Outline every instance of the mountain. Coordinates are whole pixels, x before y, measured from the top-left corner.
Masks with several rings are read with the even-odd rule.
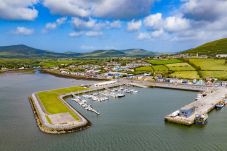
[[[10,46],[0,46],[0,57],[5,58],[25,58],[42,57],[69,57],[71,56],[75,57],[81,55],[78,53],[73,53],[69,54],[59,53],[43,50],[34,48],[24,45],[12,45]]]
[[[46,58],[53,57],[57,58],[66,57],[70,58],[75,57],[91,57],[89,58],[96,57],[138,57],[153,56],[158,54],[156,53],[141,49],[137,49],[117,50],[97,50],[92,52],[84,53],[77,53],[73,52],[59,53],[43,50],[34,48],[24,45],[14,45],[10,46],[0,46],[0,58],[35,58],[33,57],[42,58]]]
[[[99,50],[88,53],[83,54],[80,56],[87,57],[139,57],[154,56],[158,54],[150,51],[149,51],[141,49],[127,49],[125,50]]]
[[[181,52],[183,53],[186,54],[184,53],[191,54],[195,54],[199,53],[197,54],[202,55],[215,56],[217,54],[227,54],[227,38],[222,38],[224,39],[221,39],[209,42],[195,48]]]

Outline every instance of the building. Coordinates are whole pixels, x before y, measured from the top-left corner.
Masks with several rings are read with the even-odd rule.
[[[227,58],[227,54],[217,54],[216,57],[219,58]]]
[[[118,82],[115,80],[113,81],[107,81],[94,84],[95,87],[101,87],[113,84],[116,84]]]

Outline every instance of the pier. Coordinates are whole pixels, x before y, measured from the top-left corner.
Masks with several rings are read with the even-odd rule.
[[[167,121],[179,124],[187,125],[191,125],[194,124],[195,116],[198,114],[206,114],[208,113],[215,108],[215,105],[224,99],[227,94],[227,88],[221,87],[213,89],[208,93],[207,94],[206,96],[201,98],[198,100],[186,105],[179,110],[176,111],[166,116],[165,119]],[[184,110],[188,109],[192,109],[193,110],[189,116],[186,116],[178,114],[181,109]]]

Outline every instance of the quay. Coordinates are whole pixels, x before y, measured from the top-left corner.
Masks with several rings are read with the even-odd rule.
[[[223,87],[218,87],[220,88],[215,88],[210,91],[206,96],[199,99],[191,103],[186,105],[179,110],[176,111],[166,116],[165,119],[166,121],[175,123],[180,124],[186,125],[190,125],[194,124],[195,119],[196,115],[202,115],[207,114],[214,109],[216,104],[217,104],[225,98],[227,94],[227,88]],[[188,111],[189,112],[188,115],[184,113],[184,114],[179,113],[182,111],[184,112]]]

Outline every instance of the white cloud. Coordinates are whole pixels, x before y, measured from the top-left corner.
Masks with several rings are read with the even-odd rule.
[[[189,28],[190,27],[190,23],[189,20],[181,17],[173,16],[169,16],[171,17],[167,17],[164,24],[164,28],[168,31],[171,32],[175,32],[184,30]]]
[[[44,31],[52,30],[57,28],[59,26],[65,23],[67,19],[66,17],[62,17],[58,19],[54,22],[51,22],[46,24],[45,27]]]
[[[121,21],[117,20],[111,22],[109,21],[99,21],[96,19],[94,19],[90,17],[87,19],[82,19],[77,17],[73,17],[72,19],[72,23],[75,30],[100,30],[104,29],[119,28],[121,27]]]
[[[185,0],[185,2],[182,7],[181,10],[184,14],[185,16],[194,20],[207,20],[211,21],[219,19],[221,17],[225,17],[227,13],[227,1],[225,0]]]
[[[142,40],[151,39],[151,35],[149,33],[145,32],[140,32],[137,37],[137,39]]]
[[[93,37],[100,36],[104,34],[101,32],[93,31],[89,31],[85,33],[86,36]]]
[[[102,0],[96,1],[86,0],[64,0],[64,2],[61,1],[63,0],[44,0],[43,3],[45,6],[49,8],[52,13],[64,15],[68,15],[76,17],[100,17],[104,18],[123,19],[127,19],[144,16],[148,14],[149,14],[152,4],[154,0]]]
[[[105,23],[99,22],[96,20],[92,18],[90,18],[86,20],[81,19],[77,17],[74,17],[72,20],[73,25],[76,30],[83,30],[87,29],[91,30],[89,29],[98,30],[102,28],[105,27]]]
[[[86,36],[91,37],[95,37],[103,35],[103,33],[98,31],[80,31],[78,32],[73,32],[69,33],[69,36],[72,37]]]
[[[32,29],[24,27],[17,27],[15,31],[13,33],[20,35],[30,35],[34,33],[34,29]]]
[[[128,21],[128,25],[127,30],[130,31],[135,31],[140,29],[142,25],[142,21],[140,20],[137,21],[133,20],[129,22]]]
[[[38,16],[38,12],[34,7],[33,8],[34,4],[38,3],[38,0],[0,0],[0,18],[10,20],[33,20]]]
[[[121,28],[121,22],[118,20],[111,22],[109,26],[111,27],[109,28]]]
[[[163,23],[162,14],[160,13],[156,13],[158,14],[153,14],[146,17],[145,17],[144,21],[144,25],[149,28],[157,29],[162,28]]]

